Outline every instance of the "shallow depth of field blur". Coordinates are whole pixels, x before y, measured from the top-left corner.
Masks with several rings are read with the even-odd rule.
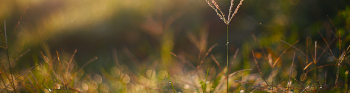
[[[348,73],[350,65],[348,57],[350,40],[350,1],[346,0],[245,0],[232,20],[229,26],[229,69],[226,65],[226,26],[213,9],[209,6],[205,0],[0,0],[0,29],[1,33],[0,44],[1,77],[0,92],[58,92],[83,92],[138,93],[142,92],[151,93],[175,92],[188,93],[211,92],[227,92],[225,73],[231,74],[229,78],[229,92],[344,92],[349,91]],[[227,18],[231,0],[215,0]],[[237,6],[240,0],[235,0],[233,10]]]

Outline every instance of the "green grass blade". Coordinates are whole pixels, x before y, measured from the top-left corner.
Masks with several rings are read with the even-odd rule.
[[[168,75],[169,83],[170,83],[174,92],[175,93],[176,93],[176,91],[171,81],[169,74]]]

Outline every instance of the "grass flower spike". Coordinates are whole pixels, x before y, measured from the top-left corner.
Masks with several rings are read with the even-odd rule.
[[[238,11],[238,10],[242,4],[242,2],[245,0],[241,0],[240,2],[233,13],[232,12],[232,8],[234,4],[233,3],[234,0],[231,0],[231,3],[228,16],[227,19],[226,19],[224,14],[219,7],[219,5],[215,2],[217,1],[213,0],[210,2],[207,0],[206,1],[210,7],[214,9],[218,16],[219,16],[221,20],[223,20],[226,25],[230,25],[229,24],[231,20],[235,15]]]

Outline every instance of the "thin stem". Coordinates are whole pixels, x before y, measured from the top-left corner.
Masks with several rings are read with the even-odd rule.
[[[4,72],[3,72],[0,74],[4,73],[5,73],[6,77],[7,75],[8,80],[9,78],[8,74],[7,74],[3,64],[0,58],[0,61],[2,68]],[[6,85],[2,77],[0,75],[0,78],[2,81],[4,85],[5,87]],[[6,89],[7,92],[9,93],[8,89],[6,88],[3,90],[1,91],[4,91]],[[10,81],[10,80],[9,79],[9,81]]]
[[[11,68],[11,63],[9,57],[9,53],[7,39],[6,26],[6,20],[4,20],[4,24],[5,36],[5,41],[6,45],[5,43],[6,47],[5,45],[6,49],[7,59],[9,67],[10,74],[14,75],[13,74]],[[14,80],[12,76],[11,75],[11,79],[10,81],[10,78],[8,78],[10,82],[11,81],[12,80],[13,84],[12,82],[12,86],[13,88],[15,93],[16,93],[16,89],[14,84]]]
[[[203,93],[207,92],[206,91],[207,85],[206,87],[207,78],[209,74],[209,67],[207,70],[205,81],[204,83],[206,84],[204,84]]]
[[[228,83],[229,80],[228,75],[229,77],[228,73],[229,75],[229,70],[228,66],[229,68],[228,57],[228,50],[229,52],[228,48],[229,44],[228,37],[228,24],[227,27],[227,45],[226,43],[227,49],[227,57],[226,55],[227,63],[227,76],[226,74],[227,78],[227,93],[229,90],[229,81]]]
[[[176,91],[171,81],[169,74],[168,73],[168,78],[172,88],[174,92],[175,93],[176,93]]]

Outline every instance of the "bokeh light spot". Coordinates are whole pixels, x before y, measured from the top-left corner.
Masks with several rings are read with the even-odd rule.
[[[187,83],[185,86],[184,84],[184,89],[189,89],[190,87]]]
[[[94,81],[97,83],[101,83],[102,81],[102,77],[100,75],[96,74],[94,76]]]
[[[167,78],[168,73],[166,72],[168,71],[162,70],[158,72],[158,78],[163,79]]]
[[[152,78],[154,78],[156,73],[154,73],[156,72],[152,70],[148,70],[146,73],[147,77]]]
[[[130,78],[127,74],[123,74],[122,77],[123,84],[124,83],[129,83],[130,82]]]
[[[86,83],[82,83],[82,85],[81,86],[84,91],[87,91],[89,87],[88,86]]]
[[[115,77],[118,77],[120,74],[120,70],[116,67],[112,67],[110,73],[111,71],[111,75]]]

